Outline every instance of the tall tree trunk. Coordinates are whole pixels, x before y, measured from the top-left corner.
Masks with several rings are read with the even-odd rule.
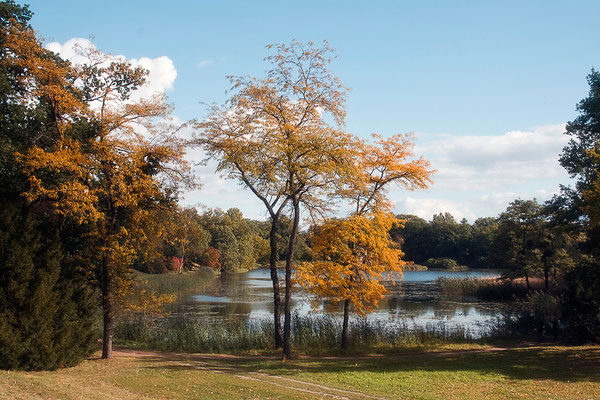
[[[528,273],[526,271],[525,275],[526,283],[527,290],[528,292],[532,290],[531,289]]]
[[[270,242],[270,272],[273,288],[273,299],[274,331],[275,348],[279,349],[283,347],[283,343],[281,323],[280,312],[281,306],[279,280],[277,270],[277,263],[278,257],[276,232],[279,215],[275,214],[272,218],[271,223],[271,228],[269,236]]]
[[[102,295],[103,317],[103,333],[102,356],[103,359],[108,359],[112,358],[112,346],[113,320],[114,314],[112,292],[112,276],[108,256],[104,256],[102,264]]]
[[[343,349],[347,349],[348,347],[348,332],[349,314],[349,310],[351,301],[347,298],[344,302],[344,308],[343,325],[342,329],[341,348]]]
[[[291,357],[291,285],[291,277],[294,255],[295,242],[299,223],[299,200],[293,197],[292,201],[293,205],[294,217],[292,229],[288,246],[288,253],[286,258],[285,281],[286,285],[285,286],[284,321],[283,344],[283,360],[287,359]]]

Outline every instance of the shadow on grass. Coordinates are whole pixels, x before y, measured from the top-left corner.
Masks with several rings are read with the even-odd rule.
[[[283,362],[272,358],[258,356],[254,358],[247,356],[236,358],[206,355],[169,353],[154,353],[142,358],[148,362],[147,368],[155,368],[179,370],[205,368],[216,371],[260,371],[264,373],[283,376],[290,376],[300,372],[312,374],[328,373],[341,374],[346,372],[395,373],[422,371],[447,373],[478,372],[484,374],[498,374],[512,380],[549,380],[563,382],[600,382],[600,347],[532,347],[483,352],[409,354],[391,357],[331,358],[315,358],[294,360]],[[162,366],[152,366],[156,362],[161,362]]]

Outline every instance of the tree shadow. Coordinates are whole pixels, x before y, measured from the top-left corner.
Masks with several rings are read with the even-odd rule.
[[[482,372],[488,374],[498,374],[513,380],[550,380],[560,382],[600,382],[600,347],[565,348],[547,347],[535,347],[533,348],[521,348],[487,352],[441,353],[417,354],[379,357],[335,358],[316,358],[293,360],[282,362],[272,357],[243,357],[235,358],[219,356],[170,353],[157,353],[153,356],[143,357],[149,364],[158,361],[166,364],[159,367],[148,365],[147,368],[178,369],[207,369],[224,372],[231,371],[256,371],[283,376],[292,376],[300,371],[313,374],[328,373],[361,372],[384,373],[397,372]]]

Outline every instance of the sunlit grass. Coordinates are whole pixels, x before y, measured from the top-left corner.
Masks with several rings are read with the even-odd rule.
[[[552,346],[513,349],[476,353],[438,354],[413,354],[390,357],[348,358],[320,358],[282,361],[255,357],[233,358],[172,354],[117,355],[114,360],[100,360],[97,356],[75,367],[49,372],[30,372],[0,371],[0,398],[29,399],[117,399],[216,399],[265,398],[296,399],[328,398],[323,392],[349,398],[367,398],[362,395],[337,393],[333,389],[359,392],[370,396],[405,399],[486,399],[493,400],[518,398],[535,399],[600,399],[600,346],[572,347]],[[317,392],[309,393],[297,388],[308,388]],[[319,389],[306,383],[322,385]]]

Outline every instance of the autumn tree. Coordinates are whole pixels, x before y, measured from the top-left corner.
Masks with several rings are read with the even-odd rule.
[[[376,307],[386,291],[381,282],[384,278],[393,280],[401,278],[403,262],[401,258],[403,254],[392,240],[389,231],[402,222],[393,217],[390,212],[391,205],[386,195],[389,185],[394,183],[410,190],[427,187],[432,171],[428,162],[422,158],[412,159],[414,142],[413,136],[400,134],[386,139],[373,134],[374,143],[363,143],[359,146],[353,171],[342,184],[339,191],[340,195],[351,200],[355,210],[347,219],[329,221],[321,228],[313,239],[313,251],[321,260],[311,263],[304,263],[297,269],[298,282],[309,292],[321,298],[343,303],[344,311],[341,347],[348,347],[348,326],[351,307],[362,316]]]
[[[344,105],[346,90],[327,68],[334,54],[327,43],[319,49],[312,43],[304,44],[294,41],[289,45],[266,46],[277,51],[265,59],[272,65],[265,78],[230,77],[235,93],[223,107],[213,107],[208,117],[199,126],[198,142],[210,156],[218,159],[218,170],[243,184],[263,203],[271,222],[269,237],[270,253],[269,263],[274,297],[275,346],[284,348],[284,355],[290,355],[290,319],[291,273],[295,244],[302,207],[314,213],[322,212],[327,205],[323,200],[344,167],[349,164],[348,151],[351,137],[325,122],[328,116],[338,125],[342,124],[345,116]],[[287,207],[291,208],[292,222],[287,248],[286,273],[285,278],[284,335],[281,330],[279,278],[277,272],[277,259],[278,251],[277,230],[279,219]]]
[[[136,260],[133,267],[138,270],[149,273],[166,272],[174,268],[174,256],[183,261],[183,269],[203,261],[205,253],[209,246],[211,235],[202,223],[202,218],[194,208],[188,207],[180,207],[175,203],[158,205],[147,210],[148,215],[140,221],[140,229],[135,231],[139,235],[135,238],[136,246]]]
[[[132,237],[148,214],[147,208],[176,194],[176,185],[185,178],[186,167],[181,152],[183,142],[177,138],[175,130],[156,123],[156,119],[168,117],[169,109],[160,95],[133,103],[130,94],[144,83],[146,72],[140,68],[132,68],[127,62],[90,50],[83,50],[90,62],[74,67],[65,62],[50,62],[48,54],[31,31],[13,31],[7,43],[16,64],[30,73],[23,77],[33,101],[46,101],[52,111],[54,130],[39,134],[47,136],[51,144],[45,147],[34,145],[20,156],[20,165],[28,177],[25,198],[31,204],[42,202],[50,203],[58,217],[72,219],[81,224],[90,224],[95,227],[90,234],[94,243],[90,250],[90,264],[99,266],[104,322],[102,358],[112,357],[112,336],[115,301],[130,284],[129,269],[135,255]],[[73,136],[73,128],[83,120],[89,128],[85,131]],[[60,175],[67,175],[69,179],[56,179]]]
[[[22,194],[28,187],[28,177],[20,162],[22,155],[34,147],[50,149],[57,134],[55,113],[51,93],[65,93],[69,85],[62,60],[38,47],[27,49],[28,39],[34,36],[28,22],[32,14],[28,7],[16,5],[13,1],[0,2],[0,368],[50,369],[74,365],[93,351],[97,314],[98,296],[83,270],[86,265],[78,256],[90,244],[86,237],[88,230],[67,219],[58,222],[46,203],[26,201]],[[70,134],[84,134],[86,125],[72,121]],[[20,56],[20,50],[28,51],[37,61],[29,63]],[[69,180],[68,174],[61,173],[47,179]],[[56,86],[53,90],[43,90],[39,87],[51,83]],[[39,70],[33,71],[29,68],[38,66]]]

